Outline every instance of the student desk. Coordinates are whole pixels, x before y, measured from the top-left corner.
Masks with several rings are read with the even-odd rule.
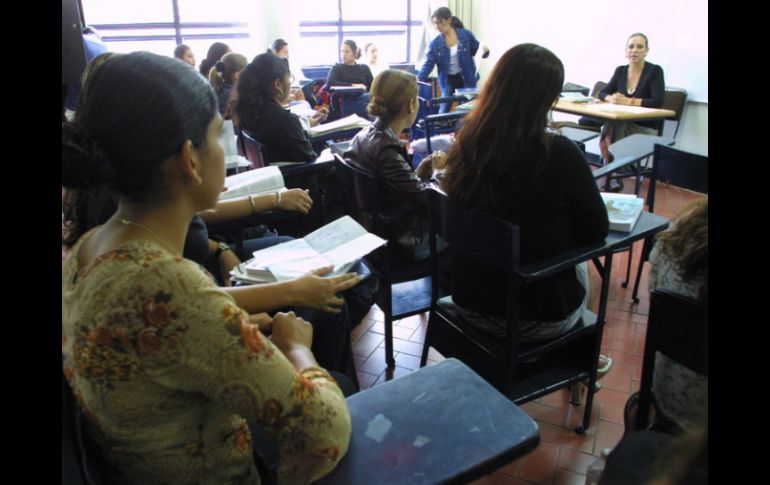
[[[375,485],[466,483],[489,473],[534,449],[539,443],[538,425],[518,407],[459,360],[448,359],[351,396],[347,399],[352,421],[352,434],[348,452],[335,469],[317,483],[340,485],[350,484]]]
[[[584,116],[588,116],[605,120],[614,121],[625,121],[629,122],[645,120],[656,120],[676,116],[675,111],[664,109],[620,105],[603,102],[591,103],[573,103],[560,98],[551,110]]]

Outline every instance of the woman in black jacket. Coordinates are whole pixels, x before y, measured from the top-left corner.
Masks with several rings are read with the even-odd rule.
[[[397,247],[413,259],[422,259],[428,256],[427,219],[427,194],[428,182],[433,170],[443,168],[445,158],[442,153],[426,157],[414,171],[411,165],[411,158],[399,136],[402,131],[413,124],[418,110],[416,77],[403,71],[388,69],[379,74],[372,84],[371,98],[367,108],[368,112],[377,118],[374,124],[360,131],[352,141],[349,150],[344,154],[353,165],[377,176],[384,186],[382,203],[385,208],[403,208],[405,212],[412,212],[411,216],[403,218],[400,224],[388,238],[394,240]]]
[[[647,37],[641,33],[636,33],[631,35],[627,41],[626,50],[627,65],[617,67],[610,81],[599,94],[600,99],[609,103],[615,104],[653,108],[662,108],[665,98],[665,83],[663,69],[659,66],[646,61],[646,57],[649,51],[649,43]],[[612,143],[635,133],[656,134],[661,122],[656,121],[638,122],[608,122],[604,125],[600,142],[600,147],[604,160],[608,162],[612,161],[612,157],[608,150],[608,146]]]

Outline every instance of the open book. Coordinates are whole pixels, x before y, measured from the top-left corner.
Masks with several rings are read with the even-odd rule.
[[[225,187],[228,189],[220,194],[219,200],[227,200],[251,194],[259,195],[287,190],[284,181],[281,171],[277,166],[269,166],[256,169],[229,176],[225,178]]]
[[[320,124],[314,127],[309,128],[307,132],[310,137],[314,137],[333,132],[346,130],[354,128],[363,128],[370,125],[371,122],[355,114],[352,114],[348,116],[328,123]]]
[[[261,282],[284,281],[295,278],[322,267],[333,265],[335,269],[324,276],[332,276],[345,273],[361,258],[375,249],[387,243],[387,241],[373,234],[369,233],[349,216],[344,216],[308,234],[305,238],[286,242],[253,253],[254,258],[242,264],[233,274],[234,278]]]
[[[643,210],[644,203],[643,199],[632,194],[606,193],[602,192],[601,195],[606,207],[610,224],[610,230],[624,232],[630,232],[633,228],[638,220]]]

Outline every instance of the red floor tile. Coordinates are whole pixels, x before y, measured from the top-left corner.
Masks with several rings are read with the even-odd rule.
[[[577,473],[569,470],[563,469],[558,469],[552,485],[585,485],[586,476],[583,474]]]
[[[556,471],[556,463],[558,456],[559,447],[546,443],[540,443],[537,449],[525,456],[519,472],[519,477],[523,479],[532,481],[536,483],[551,483]]]
[[[586,453],[566,447],[561,447],[557,463],[557,468],[570,470],[570,471],[585,475],[588,465],[596,459],[597,457],[589,453]]]

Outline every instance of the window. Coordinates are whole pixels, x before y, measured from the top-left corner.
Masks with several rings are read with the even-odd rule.
[[[125,53],[140,50],[171,56],[177,43],[185,43],[192,48],[198,63],[204,58],[210,45],[217,41],[225,42],[236,52],[251,52],[255,49],[249,39],[249,24],[239,20],[244,12],[252,12],[257,1],[251,0],[217,0],[216,4],[203,0],[132,0],[128,2],[121,0],[82,0],[83,12],[86,23],[96,28],[111,51]],[[179,18],[175,20],[175,7]]]
[[[389,64],[415,61],[422,32],[424,13],[427,8],[425,0],[390,0],[385,9],[382,0],[300,0],[302,17],[299,23],[300,41],[299,49],[292,50],[292,56],[297,55],[299,62],[303,65],[333,64],[339,61],[339,49],[343,40],[353,39],[362,51],[362,57],[359,62],[365,62],[363,51],[366,44],[375,43],[379,50],[379,59]]]

